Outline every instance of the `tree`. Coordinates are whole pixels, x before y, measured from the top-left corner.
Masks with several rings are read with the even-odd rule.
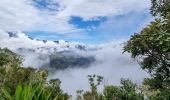
[[[83,90],[78,90],[76,91],[77,95],[77,98],[75,99],[79,100],[83,100],[83,95],[82,97]]]
[[[88,75],[89,82],[90,86],[90,90],[92,91],[88,91],[83,94],[83,96],[84,100],[103,100],[102,97],[102,95],[97,92],[97,88],[101,83],[103,81],[103,77],[98,75]]]
[[[152,3],[151,9],[151,13],[153,16],[157,16],[157,15],[166,17],[168,14],[169,12],[170,14],[170,0],[151,0],[151,5]]]
[[[134,34],[131,38],[126,44],[123,51],[131,53],[133,58],[139,58],[140,62],[142,68],[148,70],[149,74],[150,72],[153,77],[159,77],[162,81],[167,80],[169,80],[170,76],[170,29],[170,15],[169,17],[167,16],[166,18],[162,19],[157,19],[154,21],[140,32],[141,33],[135,34]],[[159,10],[157,10],[161,12],[163,11]],[[153,0],[153,1],[157,2],[154,0]],[[155,5],[154,3],[153,5]],[[161,6],[160,4],[159,6]]]
[[[112,86],[114,85],[110,86],[107,86],[105,87],[103,93],[104,91],[103,95],[104,93],[104,98],[106,98],[106,100],[143,100],[144,97],[141,90],[140,89],[137,84],[132,82],[131,80],[127,79],[121,79],[121,86]]]
[[[22,63],[22,58],[21,58],[18,56],[13,52],[6,48],[2,49],[0,47],[0,67],[3,67],[5,65],[13,63],[11,64],[18,66]]]
[[[47,80],[48,74],[49,73],[45,70],[37,70],[33,68],[30,67],[26,68],[22,66],[22,59],[16,54],[8,49],[0,49],[0,99],[4,100],[42,100],[68,100],[69,96],[67,93],[63,93],[63,92],[60,88],[60,80],[56,79],[53,79],[48,82]]]
[[[131,53],[132,57],[138,60],[141,66],[141,68],[149,72],[151,76],[151,78],[149,78],[145,79],[144,84],[144,85],[148,85],[148,89],[152,91],[152,90],[159,91],[156,96],[158,97],[161,95],[165,97],[165,95],[169,95],[170,97],[170,93],[168,92],[165,93],[164,91],[170,91],[170,0],[151,0],[152,4],[151,9],[151,13],[153,16],[157,16],[158,17],[140,32],[135,34],[131,36],[130,40],[128,40],[124,47],[124,52],[128,52]],[[161,98],[157,98],[160,100],[161,100]]]
[[[164,25],[162,24],[166,22],[162,22],[159,20],[155,20],[155,22],[152,22],[149,26],[145,28],[138,34],[134,34],[128,42],[124,48],[125,51],[131,53],[133,58],[139,58],[142,69],[144,69],[148,71],[153,77],[159,77],[163,80],[166,80],[170,78],[170,33],[169,33],[165,30],[164,29]]]

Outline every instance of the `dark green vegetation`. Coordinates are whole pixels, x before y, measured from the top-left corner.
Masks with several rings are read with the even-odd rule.
[[[46,80],[48,75],[48,72],[45,70],[37,70],[30,67],[31,68],[24,68],[21,64],[22,59],[19,57],[14,53],[7,49],[0,49],[0,98],[1,96],[0,100],[54,100],[66,100],[70,97],[60,89],[60,84],[61,82],[57,79],[50,80],[49,82]]]
[[[111,85],[105,86],[102,92],[98,92],[98,87],[103,81],[103,77],[96,75],[90,75],[88,76],[90,87],[90,91],[77,90],[77,100],[143,100],[145,96],[150,100],[170,100],[170,0],[152,0],[151,14],[158,17],[139,33],[134,34],[130,39],[124,46],[124,51],[132,54],[132,58],[138,59],[140,63],[142,69],[146,70],[150,73],[151,77],[145,79],[143,83],[140,85],[137,84],[128,79],[121,79],[120,86]],[[14,53],[7,49],[0,49],[0,100],[69,100],[70,96],[66,93],[63,92],[60,88],[60,80],[54,79],[47,81],[48,72],[45,70],[38,70],[31,68],[24,68],[21,63],[22,59]]]
[[[132,82],[131,80],[127,79],[121,79],[121,83],[120,83],[121,85],[120,86],[116,86],[112,85],[105,86],[103,92],[99,93],[97,90],[97,88],[103,81],[103,77],[96,75],[90,75],[88,76],[90,87],[90,91],[87,91],[83,92],[83,90],[77,90],[77,100],[142,100],[144,99],[144,95],[142,94],[142,90],[137,84]]]
[[[0,100],[70,100],[68,99],[72,97],[68,95],[69,94],[63,92],[60,88],[60,80],[56,79],[53,79],[49,81],[47,81],[48,72],[45,70],[37,70],[30,67],[31,68],[24,68],[21,64],[22,59],[19,57],[14,53],[7,49],[0,49],[0,88]],[[90,75],[88,76],[90,87],[90,91],[77,90],[77,100],[114,100],[115,98],[119,100],[131,100],[133,97],[133,100],[139,100],[144,97],[142,96],[144,95],[140,92],[137,91],[141,91],[136,84],[129,80],[122,79],[121,82],[121,86],[105,86],[103,93],[99,93],[97,89],[97,88],[103,81],[103,77],[96,75]]]
[[[145,79],[144,83],[149,91],[155,91],[155,96],[157,97],[151,97],[153,96],[149,97],[154,100],[169,100],[170,98],[170,0],[151,0],[152,2],[151,13],[153,16],[157,16],[157,19],[156,19],[152,22],[145,28],[139,33],[133,35],[124,48],[124,51],[127,52],[131,53],[133,58],[139,59],[140,64],[142,69],[146,70],[151,74],[151,78],[149,78]]]
[[[69,54],[57,53],[53,53],[55,54],[51,54],[49,57],[50,59],[49,64],[43,66],[47,66],[47,69],[50,68],[58,70],[62,70],[68,68],[78,67],[80,66],[86,68],[93,62],[95,61],[94,57],[89,57],[91,56],[87,57],[83,57],[78,55],[77,56]]]

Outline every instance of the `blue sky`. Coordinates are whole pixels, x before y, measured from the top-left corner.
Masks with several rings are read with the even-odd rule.
[[[75,26],[76,28],[84,30],[82,34],[84,34],[84,31],[87,36],[84,36],[87,38],[67,37],[68,36],[58,34],[45,32],[41,31],[29,32],[24,32],[28,35],[32,37],[43,39],[53,40],[57,40],[62,39],[68,41],[76,41],[86,43],[100,43],[112,41],[114,39],[126,39],[136,32],[138,32],[144,27],[151,21],[151,17],[148,10],[138,13],[139,12],[132,12],[124,15],[112,16],[108,18],[107,17],[103,17],[96,19],[98,20],[82,21],[84,20],[80,17],[74,16],[69,20],[69,23]],[[81,34],[81,31],[80,33],[77,34]]]
[[[133,33],[138,32],[149,23],[152,19],[149,13],[150,0],[139,0],[141,1],[135,0],[96,0],[90,1],[92,0],[75,0],[74,2],[71,0],[29,0],[31,1],[23,0],[18,0],[12,4],[10,0],[0,1],[0,7],[1,5],[0,14],[1,28],[7,31],[20,31],[24,32],[29,36],[34,38],[52,40],[59,40],[74,41],[91,44],[90,43],[96,44],[97,43],[102,43],[111,41],[115,39],[126,39],[130,37]],[[7,7],[10,3],[11,9]]]

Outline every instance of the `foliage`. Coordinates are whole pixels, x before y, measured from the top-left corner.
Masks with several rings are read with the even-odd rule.
[[[153,76],[160,77],[163,79],[169,79],[170,77],[170,68],[169,70],[170,62],[170,35],[165,29],[164,31],[164,26],[161,25],[166,22],[162,22],[159,20],[155,20],[157,21],[150,23],[152,24],[145,28],[139,33],[141,34],[136,34],[132,36],[130,40],[129,40],[124,48],[125,51],[131,53],[133,58],[139,57],[141,62],[140,63],[142,68],[148,70]]]
[[[82,100],[84,98],[82,96],[83,90],[78,90],[76,91],[77,95],[77,99],[76,97],[77,100]]]
[[[152,3],[151,10],[151,14],[154,16],[159,15],[160,16],[164,16],[165,17],[170,11],[170,0],[151,0],[151,5]]]
[[[30,67],[26,68],[22,67],[21,63],[21,59],[14,53],[7,49],[0,49],[0,58],[4,60],[1,61],[0,74],[0,99],[3,100],[69,100],[70,96],[66,93],[63,92],[60,87],[61,81],[58,79],[53,79],[49,81],[47,81],[48,73],[46,70],[37,70]],[[103,81],[103,77],[98,75],[88,75],[88,78],[90,87],[90,91],[77,90],[77,100],[142,100],[144,97],[144,95],[147,95],[150,100],[160,100],[169,97],[169,93],[168,89],[164,90],[164,92],[160,89],[156,91],[155,92],[155,87],[159,86],[159,84],[154,84],[156,83],[160,83],[159,80],[151,79],[146,79],[144,83],[145,88],[139,88],[140,86],[128,79],[121,79],[120,86],[111,85],[107,86],[105,86],[102,92],[98,92],[98,87]],[[165,84],[165,87],[167,87],[167,84]]]
[[[103,80],[103,77],[98,75],[88,75],[88,78],[90,86],[90,91],[86,91],[83,95],[84,100],[99,100],[101,96],[97,91],[97,86],[99,86]]]
[[[67,93],[63,93],[63,92],[60,87],[61,81],[58,79],[51,79],[49,82],[48,88],[45,89],[49,89],[47,90],[51,91],[51,96],[52,98],[56,98],[56,100],[66,100],[70,97],[69,96]],[[57,93],[57,97],[56,95]]]
[[[22,59],[14,53],[11,51],[7,49],[0,49],[0,97],[4,97],[5,100],[5,98],[8,100],[32,100],[32,98],[34,98],[33,100],[49,100],[53,99],[58,100],[66,100],[69,98],[68,94],[64,93],[63,92],[60,88],[60,81],[57,79],[50,80],[49,82],[47,81],[48,73],[46,70],[37,70],[30,67],[26,68],[22,67],[21,63],[22,61]],[[37,96],[38,93],[38,98]],[[43,98],[45,99],[40,99]]]
[[[51,93],[50,91],[46,91],[43,86],[42,84],[37,84],[33,85],[30,83],[28,84],[27,84],[23,86],[20,84],[17,86],[16,90],[14,95],[10,95],[10,94],[7,90],[3,89],[3,96],[5,100],[49,100],[51,97]]]
[[[124,48],[124,52],[128,52],[131,53],[132,57],[138,60],[141,66],[141,68],[149,72],[151,76],[150,78],[146,78],[141,86],[134,83],[128,79],[121,79],[120,86],[111,85],[105,86],[103,91],[100,94],[98,91],[98,87],[103,81],[103,77],[96,75],[90,75],[88,76],[90,87],[90,91],[83,92],[83,90],[77,90],[77,100],[143,100],[145,96],[150,100],[170,100],[170,0],[151,0],[152,5],[151,6],[151,14],[158,17],[146,27],[142,31],[131,36],[130,40],[125,44]],[[57,79],[53,79],[47,82],[48,72],[45,70],[37,70],[30,67],[26,68],[22,67],[22,58],[10,50],[5,48],[6,49],[0,49],[0,99],[3,100],[68,100],[70,96],[62,91],[60,87],[61,81]],[[87,62],[91,62],[95,59],[77,58],[71,59],[72,57],[68,58],[63,56],[51,56],[50,63],[59,69],[64,69],[71,65],[83,65]]]
[[[146,70],[150,73],[151,77],[152,78],[146,78],[143,83],[144,86],[147,91],[145,91],[148,97],[152,100],[169,100],[170,96],[170,1],[168,0],[151,0],[152,4],[151,9],[151,15],[159,17],[152,22],[139,33],[134,34],[130,39],[125,45],[124,47],[124,51],[127,52],[131,53],[132,57],[138,59],[142,69]]]
[[[2,49],[0,47],[0,67],[5,66],[3,65],[11,64],[11,63],[16,65],[14,66],[17,66],[21,64],[21,58],[17,56],[16,55],[16,54],[11,51],[10,50],[6,48]]]
[[[123,79],[122,77],[120,84],[121,84],[120,86],[110,85],[105,86],[102,93],[100,93],[97,91],[97,87],[100,85],[103,80],[103,77],[102,77],[98,75],[89,75],[88,78],[89,78],[90,90],[90,91],[83,92],[83,90],[77,90],[77,100],[143,100],[144,98],[143,90],[140,87],[140,86],[128,79]]]
[[[116,86],[110,85],[112,86],[106,86],[103,92],[104,96],[105,99],[108,100],[143,100],[144,96],[142,93],[142,92],[138,86],[137,85],[137,84],[132,82],[131,80],[127,79],[121,79],[121,86]]]
[[[160,82],[163,81],[158,79],[160,78],[155,77],[157,78],[148,78],[144,80],[143,84],[143,88],[142,88],[144,92],[144,93],[149,99],[150,100],[169,100],[170,98],[170,92],[169,85],[170,87],[170,82]]]

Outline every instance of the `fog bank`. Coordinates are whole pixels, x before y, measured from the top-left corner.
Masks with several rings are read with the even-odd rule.
[[[8,48],[20,55],[24,58],[23,65],[27,67],[31,66],[38,69],[42,67],[42,65],[48,64],[49,62],[49,55],[53,54],[56,52],[62,52],[69,51],[74,54],[77,54],[84,57],[89,56],[93,56],[95,59],[95,61],[85,68],[81,66],[73,67],[68,68],[64,70],[54,70],[54,73],[50,73],[48,79],[57,78],[58,78],[62,81],[61,87],[64,91],[69,93],[70,94],[75,96],[75,93],[77,89],[81,89],[85,90],[85,91],[89,89],[87,75],[94,75],[92,74],[100,75],[104,77],[104,81],[101,86],[100,88],[102,88],[102,86],[112,84],[119,85],[120,79],[121,78],[128,78],[139,83],[143,80],[143,78],[148,76],[148,74],[142,70],[136,61],[130,57],[130,54],[126,53],[122,54],[122,50],[123,44],[126,41],[120,40],[115,40],[109,43],[102,44],[98,45],[83,45],[79,43],[73,42],[66,42],[62,40],[56,41],[41,41],[36,39],[32,39],[27,36],[23,33],[19,32],[16,36],[10,37],[9,33],[6,32],[2,30],[0,30],[0,36],[1,38],[0,43],[0,47],[3,48],[7,47]],[[85,46],[86,50],[81,50]]]

